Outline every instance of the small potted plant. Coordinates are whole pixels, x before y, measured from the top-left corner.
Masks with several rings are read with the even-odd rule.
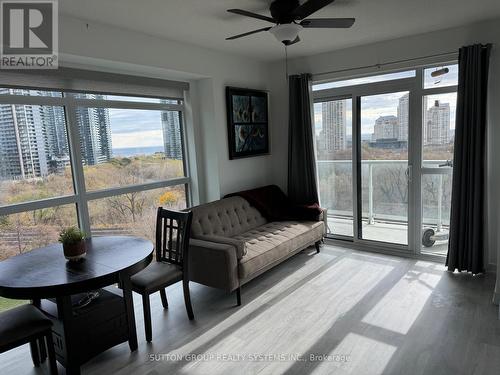
[[[63,246],[64,257],[70,261],[77,261],[83,258],[86,254],[85,237],[85,233],[76,227],[72,226],[74,227],[69,227],[62,230],[59,235],[59,242],[61,242]]]

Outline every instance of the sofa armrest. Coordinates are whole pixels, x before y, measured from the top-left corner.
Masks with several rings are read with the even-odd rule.
[[[241,259],[247,253],[245,241],[239,240],[233,238],[215,235],[197,235],[196,239],[209,242],[218,243],[229,245],[233,246],[236,250],[237,260]]]
[[[198,239],[190,239],[189,250],[189,276],[190,280],[212,287],[232,291],[239,287],[238,270],[238,261],[235,247],[231,245],[200,240]]]

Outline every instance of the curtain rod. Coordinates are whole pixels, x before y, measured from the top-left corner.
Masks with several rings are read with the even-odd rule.
[[[352,68],[341,69],[339,70],[329,71],[317,73],[313,73],[313,76],[318,76],[336,73],[365,69],[372,68],[379,68],[383,66],[390,65],[424,59],[436,57],[441,57],[446,56],[457,55],[458,51],[453,52],[449,52],[437,54],[418,57],[401,60],[390,61],[388,62],[369,65]]]

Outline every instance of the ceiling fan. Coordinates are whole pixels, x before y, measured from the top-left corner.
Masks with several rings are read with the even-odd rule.
[[[333,2],[335,0],[309,0],[301,4],[298,0],[276,0],[271,3],[270,8],[271,17],[239,9],[229,9],[228,12],[270,22],[276,25],[259,29],[226,38],[226,40],[233,40],[253,34],[266,31],[271,32],[276,38],[280,42],[287,46],[294,44],[300,41],[298,34],[304,28],[350,28],[355,22],[355,18],[333,18],[307,19],[305,18]]]

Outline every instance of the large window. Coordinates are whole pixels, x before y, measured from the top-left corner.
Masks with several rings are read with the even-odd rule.
[[[162,206],[182,209],[189,204],[189,181],[184,144],[184,98],[167,98],[136,97],[57,91],[0,88],[0,260],[56,241],[59,232],[63,227],[78,225],[86,232],[95,236],[107,234],[137,235],[154,240],[155,208]]]
[[[80,137],[80,146],[82,153],[82,163],[84,167],[86,190],[89,191],[166,180],[185,176],[183,161],[181,124],[182,117],[179,111],[77,107],[76,112],[76,120]]]

